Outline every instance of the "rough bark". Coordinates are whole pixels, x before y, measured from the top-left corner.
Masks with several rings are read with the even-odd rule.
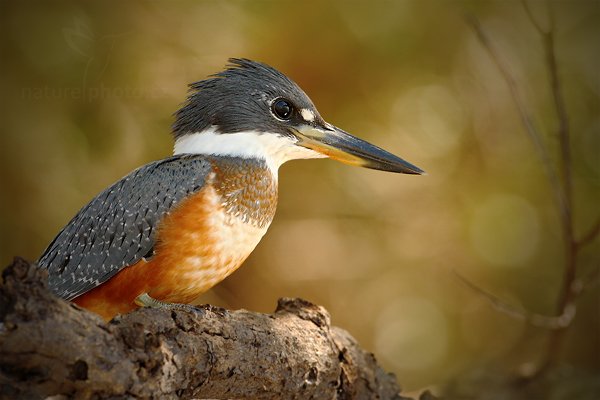
[[[361,349],[353,338],[345,331],[330,325],[330,317],[325,309],[300,299],[280,299],[274,314],[261,314],[243,310],[231,311],[207,305],[199,307],[196,311],[178,310],[141,309],[105,323],[100,317],[56,297],[47,290],[44,271],[21,259],[16,259],[3,273],[3,282],[0,286],[0,398],[44,398],[55,395],[79,398],[127,398],[338,399],[402,399],[394,374],[385,373],[377,364],[373,355]]]

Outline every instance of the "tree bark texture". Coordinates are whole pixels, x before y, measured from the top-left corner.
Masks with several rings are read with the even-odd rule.
[[[230,311],[208,305],[189,310],[140,309],[106,323],[98,316],[56,297],[46,287],[46,272],[17,257],[3,272],[3,282],[0,286],[0,398],[84,398],[285,399],[403,399],[394,375],[381,370],[372,353],[365,352],[346,331],[330,325],[330,317],[325,309],[300,299],[280,299],[274,314],[255,313],[244,310]]]

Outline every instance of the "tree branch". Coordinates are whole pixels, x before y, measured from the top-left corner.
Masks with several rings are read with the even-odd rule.
[[[377,364],[373,355],[361,349],[353,338],[344,330],[331,326],[327,310],[299,299],[281,299],[274,314],[253,313],[245,310],[231,311],[206,305],[196,311],[143,309],[121,316],[106,324],[98,316],[55,297],[46,289],[45,272],[21,259],[16,259],[3,273],[4,282],[0,286],[0,393],[10,398],[44,398],[58,394],[80,398],[213,398],[262,399],[299,398],[357,399],[402,399],[394,375],[384,372]]]

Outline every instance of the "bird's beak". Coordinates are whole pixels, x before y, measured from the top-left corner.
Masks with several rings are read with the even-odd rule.
[[[311,149],[328,157],[342,162],[348,164],[372,169],[409,174],[424,174],[423,170],[396,156],[376,146],[354,136],[328,123],[323,127],[317,127],[308,125],[304,125],[297,129],[296,134],[299,140],[298,145]]]

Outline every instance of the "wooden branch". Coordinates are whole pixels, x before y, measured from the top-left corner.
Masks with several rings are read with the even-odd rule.
[[[100,317],[56,297],[47,290],[45,272],[18,257],[3,273],[3,282],[0,286],[0,398],[44,398],[57,395],[79,398],[141,398],[322,399],[401,399],[395,376],[382,370],[371,353],[365,352],[345,330],[330,326],[330,317],[325,309],[300,299],[280,299],[274,314],[261,314],[243,310],[231,311],[207,305],[199,307],[197,311],[142,309],[116,318],[107,324]]]

